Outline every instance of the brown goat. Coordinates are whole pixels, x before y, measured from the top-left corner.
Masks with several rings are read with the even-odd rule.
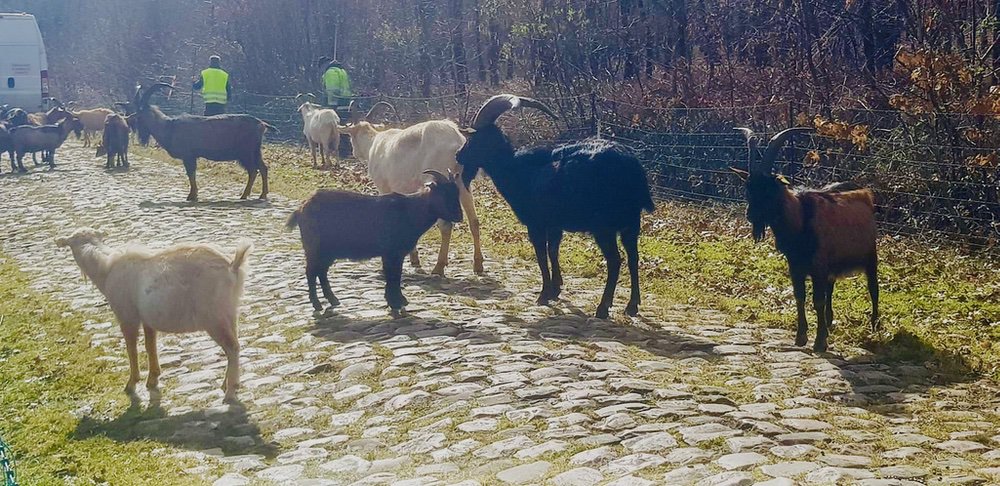
[[[330,288],[327,275],[330,266],[338,259],[358,260],[381,257],[386,281],[385,298],[394,314],[400,312],[408,302],[401,292],[401,280],[404,257],[414,249],[419,238],[440,219],[459,223],[462,219],[462,210],[455,178],[429,169],[423,172],[433,179],[420,191],[406,195],[396,193],[374,196],[343,191],[319,190],[303,203],[287,220],[286,228],[290,230],[298,226],[306,258],[306,270],[310,301],[318,314],[324,309],[317,295],[317,281],[331,306],[328,312],[340,304]]]
[[[731,168],[746,183],[747,217],[753,227],[754,240],[760,242],[769,226],[774,234],[776,247],[787,259],[797,307],[798,320],[796,346],[807,344],[807,323],[805,314],[806,278],[811,278],[813,285],[813,302],[818,321],[814,350],[821,352],[826,351],[829,328],[833,321],[832,298],[835,280],[862,270],[866,273],[872,304],[871,321],[872,333],[878,332],[877,230],[874,214],[874,193],[851,182],[831,184],[821,189],[790,189],[784,176],[772,172],[774,162],[788,137],[798,131],[812,131],[808,128],[791,128],[778,133],[770,140],[759,162],[749,164],[749,172]],[[758,139],[750,129],[741,128],[747,138],[751,161],[755,158]]]
[[[157,90],[163,88],[174,89],[170,84],[156,83],[144,91],[138,88],[132,103],[128,104],[129,117],[142,145],[147,145],[151,136],[172,157],[182,161],[189,179],[190,190],[186,200],[195,201],[199,198],[195,172],[198,158],[216,161],[237,161],[248,173],[247,184],[240,198],[247,199],[259,172],[262,179],[262,190],[259,199],[266,199],[269,191],[267,166],[263,161],[261,149],[263,135],[268,129],[276,131],[274,127],[259,119],[245,114],[229,114],[206,117],[193,115],[167,116],[157,106],[149,104],[150,97]]]
[[[129,166],[128,155],[128,150],[130,130],[125,119],[120,114],[108,114],[105,119],[101,144],[97,146],[96,156],[106,155],[107,159],[106,168],[110,169],[116,165],[119,167],[123,166],[127,168]],[[114,163],[117,157],[117,164]]]

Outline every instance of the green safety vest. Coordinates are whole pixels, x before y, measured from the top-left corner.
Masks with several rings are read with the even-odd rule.
[[[227,101],[227,95],[228,73],[221,69],[217,68],[206,68],[201,74],[203,82],[202,89],[202,95],[205,103],[214,103],[225,104]]]
[[[347,97],[351,96],[350,84],[347,73],[343,68],[331,67],[323,74],[323,82],[327,97],[328,102],[340,97]]]

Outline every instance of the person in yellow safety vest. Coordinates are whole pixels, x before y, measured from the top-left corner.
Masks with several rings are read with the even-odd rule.
[[[328,65],[322,77],[323,86],[326,93],[327,101],[327,106],[335,108],[341,106],[346,106],[349,102],[352,95],[348,74],[341,64],[336,60],[332,60]]]
[[[231,94],[231,85],[229,81],[229,74],[220,68],[221,62],[220,56],[212,55],[210,59],[209,67],[203,70],[193,84],[193,89],[202,91],[202,96],[205,103],[205,116],[210,116],[222,114],[226,113],[226,106]]]

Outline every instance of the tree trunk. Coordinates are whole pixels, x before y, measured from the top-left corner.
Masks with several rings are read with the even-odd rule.
[[[484,58],[485,54],[483,50],[482,41],[482,31],[479,0],[471,0],[472,4],[473,18],[473,26],[475,55],[477,62],[477,78],[480,83],[484,83],[487,78],[486,64]]]
[[[454,70],[455,84],[456,92],[461,92],[465,90],[468,84],[467,62],[464,44],[464,31],[462,11],[462,0],[449,0],[450,14],[452,21],[451,37],[452,51],[452,59]]]
[[[490,18],[488,26],[489,39],[488,54],[488,67],[490,75],[490,82],[491,86],[497,86],[500,82],[500,56],[501,48],[500,27],[496,18]]]
[[[431,61],[428,46],[430,45],[432,0],[417,0],[417,7],[416,12],[420,27],[419,34],[419,54],[420,64],[419,68],[421,89],[422,96],[426,97],[430,97],[431,93]]]

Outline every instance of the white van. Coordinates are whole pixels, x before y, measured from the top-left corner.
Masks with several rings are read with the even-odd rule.
[[[33,15],[22,13],[0,13],[0,105],[5,104],[24,109],[29,112],[42,111],[47,108],[49,93],[47,59],[41,33]]]

